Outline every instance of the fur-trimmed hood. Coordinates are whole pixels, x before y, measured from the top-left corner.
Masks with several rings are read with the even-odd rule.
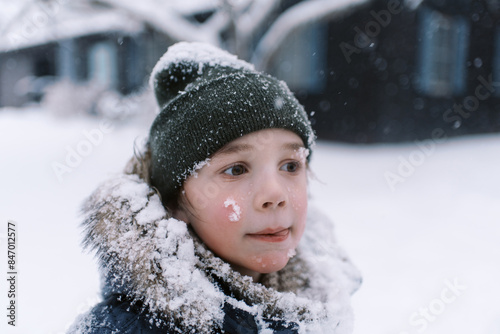
[[[85,245],[97,252],[103,274],[107,278],[108,292],[119,292],[141,305],[150,318],[150,322],[159,326],[165,324],[181,333],[212,333],[220,331],[223,325],[225,304],[252,314],[259,328],[259,332],[265,333],[267,318],[297,324],[299,333],[330,333],[343,334],[352,333],[352,314],[349,295],[357,289],[361,281],[359,274],[338,246],[333,235],[333,226],[327,218],[310,208],[306,230],[295,255],[282,271],[264,275],[261,283],[254,283],[251,278],[233,271],[229,264],[213,254],[184,222],[171,218],[154,189],[147,183],[148,159],[132,159],[124,174],[115,177],[102,184],[84,204]]]

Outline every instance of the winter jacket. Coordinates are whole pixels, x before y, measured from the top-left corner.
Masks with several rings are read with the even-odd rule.
[[[170,217],[156,192],[148,183],[148,154],[144,159],[133,158],[125,173],[103,183],[84,204],[85,245],[96,251],[103,277],[103,301],[78,318],[68,333],[94,333],[99,334],[124,333],[242,333],[324,333],[345,334],[352,333],[353,319],[349,296],[358,288],[361,281],[359,273],[338,246],[333,235],[333,224],[325,217],[309,207],[307,226],[295,255],[283,269],[278,272],[263,275],[259,284],[231,269],[230,265],[211,252],[185,223]]]

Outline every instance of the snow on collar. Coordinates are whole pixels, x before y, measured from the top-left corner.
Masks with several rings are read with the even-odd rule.
[[[285,320],[299,325],[299,333],[332,333],[343,334],[352,333],[352,314],[348,295],[360,284],[359,274],[335,245],[329,244],[321,250],[309,247],[308,244],[317,245],[318,237],[306,232],[296,255],[284,269],[276,273],[266,275],[263,283],[254,283],[250,277],[241,275],[209,250],[204,245],[185,223],[169,217],[158,196],[150,186],[136,175],[121,175],[102,184],[91,196],[84,205],[85,246],[96,250],[104,274],[111,278],[112,287],[123,288],[129,298],[142,303],[155,322],[173,324],[183,332],[212,333],[214,329],[221,328],[224,320],[223,305],[228,303],[254,315],[259,324],[259,317]],[[317,230],[321,236],[328,228],[315,226],[313,220],[308,218],[308,230]],[[216,282],[222,283],[231,296],[225,294]],[[328,268],[337,268],[330,272]]]

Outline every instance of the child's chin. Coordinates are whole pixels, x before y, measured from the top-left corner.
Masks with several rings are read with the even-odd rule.
[[[289,260],[288,256],[279,254],[281,255],[268,256],[264,256],[260,262],[254,264],[254,270],[262,274],[266,274],[279,271],[285,267]]]

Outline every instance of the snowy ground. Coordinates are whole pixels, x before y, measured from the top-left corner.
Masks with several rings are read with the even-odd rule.
[[[364,275],[364,283],[353,299],[356,316],[356,334],[463,333],[485,334],[500,333],[500,245],[500,134],[449,140],[420,149],[416,144],[373,146],[368,147],[326,143],[320,143],[314,153],[312,165],[318,180],[311,183],[312,202],[327,212],[336,223],[338,237]],[[148,124],[104,124],[92,119],[55,119],[39,111],[0,110],[0,150],[2,157],[0,180],[0,232],[1,248],[0,271],[6,274],[6,228],[8,219],[16,222],[18,231],[18,315],[16,328],[7,325],[6,316],[2,314],[1,333],[55,334],[64,332],[76,315],[95,303],[98,297],[99,282],[94,261],[90,255],[81,252],[78,210],[81,202],[99,183],[113,173],[119,172],[131,154],[134,140],[147,132]],[[88,154],[80,159],[69,158],[71,171],[60,175],[60,182],[53,168],[54,164],[67,165],[68,152],[79,150]],[[7,281],[3,277],[0,281],[0,305],[6,315]],[[391,189],[385,175],[390,172],[396,175],[399,170],[404,176]],[[87,145],[85,133],[94,135],[91,146]]]

